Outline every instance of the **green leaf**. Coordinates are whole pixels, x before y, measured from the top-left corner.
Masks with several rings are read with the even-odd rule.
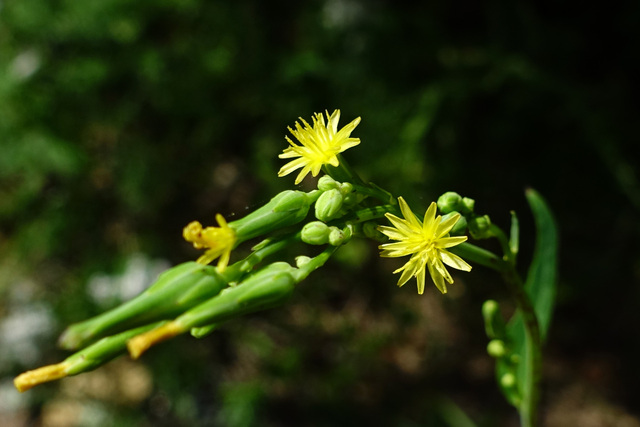
[[[536,245],[532,262],[527,276],[526,285],[527,291],[534,305],[540,327],[541,341],[545,340],[551,319],[556,296],[558,245],[558,232],[554,218],[544,199],[533,189],[528,189],[526,195],[534,216],[537,231],[536,236]]]

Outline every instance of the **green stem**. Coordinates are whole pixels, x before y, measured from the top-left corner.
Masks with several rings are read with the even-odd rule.
[[[522,401],[519,406],[519,410],[522,427],[533,427],[537,425],[537,407],[539,399],[539,389],[541,374],[541,343],[539,325],[533,304],[527,293],[523,282],[513,266],[509,263],[509,268],[503,272],[503,276],[510,292],[516,303],[519,311],[522,317],[525,328],[525,378],[523,382],[525,385],[523,392]]]
[[[489,228],[491,233],[499,242],[504,255],[504,260],[508,262],[513,265],[515,261],[511,248],[509,241],[505,233],[500,228],[493,224],[491,224]]]
[[[384,217],[386,213],[397,213],[397,205],[381,205],[377,206],[361,209],[341,219],[340,222],[349,223],[347,222],[356,223],[360,223]]]

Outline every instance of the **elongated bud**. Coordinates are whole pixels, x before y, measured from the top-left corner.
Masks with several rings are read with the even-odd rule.
[[[137,358],[145,351],[153,345],[193,329],[208,326],[214,327],[220,323],[239,316],[256,311],[273,307],[280,305],[290,297],[297,281],[293,274],[296,269],[283,262],[276,262],[254,273],[244,280],[237,286],[227,288],[218,295],[189,310],[171,322],[148,332],[132,338],[127,345],[130,354],[133,358]],[[208,332],[209,331],[195,329],[196,333]]]
[[[187,262],[172,268],[161,274],[155,284],[133,299],[95,317],[69,326],[59,339],[59,345],[66,349],[77,349],[101,337],[160,320],[171,319],[187,310],[216,295],[227,286],[228,282],[239,278],[241,273],[237,268],[231,267],[227,268],[224,274],[220,274],[215,267],[204,265],[194,262]]]
[[[229,223],[229,226],[236,232],[238,243],[242,242],[297,223],[303,220],[306,216],[311,205],[316,199],[320,195],[318,191],[307,193],[299,191],[288,190],[280,193],[270,200],[270,202],[243,218]]]
[[[322,193],[315,204],[315,215],[318,220],[326,222],[338,217],[343,203],[343,195],[339,189],[335,188],[336,189],[331,189]]]
[[[57,364],[45,366],[34,370],[28,371],[15,378],[14,384],[18,391],[23,392],[37,385],[47,382],[93,370],[120,355],[126,353],[126,342],[131,338],[161,325],[161,323],[155,323],[121,333],[116,335],[103,338],[90,346],[70,356],[63,361]]]

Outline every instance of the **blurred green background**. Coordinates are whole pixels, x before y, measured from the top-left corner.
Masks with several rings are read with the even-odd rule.
[[[67,356],[54,345],[65,325],[104,311],[138,293],[164,268],[198,256],[181,238],[182,227],[193,219],[211,225],[215,213],[242,216],[294,182],[294,177],[277,178],[286,130],[300,116],[341,108],[343,125],[360,115],[363,121],[353,134],[363,142],[345,155],[362,175],[406,199],[419,211],[446,190],[476,199],[476,208],[507,228],[510,210],[517,210],[522,224],[522,266],[532,251],[533,224],[522,192],[530,185],[546,197],[561,227],[561,267],[557,310],[546,351],[541,418],[547,426],[640,426],[638,325],[640,308],[640,189],[637,176],[637,140],[640,2],[574,5],[564,2],[409,2],[345,0],[294,2],[171,0],[143,1],[0,0],[0,426],[337,426],[359,424],[390,426],[462,426],[461,409],[480,426],[514,426],[518,419],[494,385],[493,362],[486,354],[480,306],[490,296],[510,307],[498,276],[479,267],[470,275],[459,274],[445,297],[432,286],[419,298],[412,283],[398,290],[393,272],[400,262],[378,259],[375,244],[348,245],[339,258],[303,283],[290,305],[233,322],[202,341],[185,336],[156,347],[137,362],[122,358],[92,373],[41,386],[21,395],[12,388],[13,376]]]

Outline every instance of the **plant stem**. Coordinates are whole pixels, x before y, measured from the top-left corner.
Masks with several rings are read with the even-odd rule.
[[[509,267],[503,271],[503,276],[511,294],[515,301],[522,317],[525,329],[525,353],[524,358],[525,368],[525,373],[522,401],[519,406],[520,419],[522,427],[533,427],[537,425],[537,408],[539,397],[539,389],[541,374],[541,343],[539,325],[532,302],[527,293],[523,282],[513,266],[505,262]]]

